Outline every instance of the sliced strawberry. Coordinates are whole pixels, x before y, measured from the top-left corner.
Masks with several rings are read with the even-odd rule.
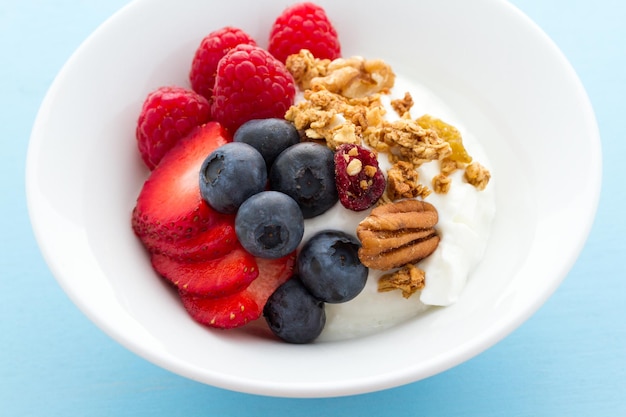
[[[202,296],[219,297],[241,291],[257,278],[259,271],[255,258],[240,246],[223,257],[203,262],[179,262],[165,255],[159,254],[152,254],[151,259],[152,265],[156,272],[187,293]]]
[[[227,254],[237,247],[239,247],[234,224],[234,216],[224,216],[224,218],[217,219],[214,224],[206,230],[188,239],[175,242],[171,240],[157,240],[147,237],[143,239],[143,243],[152,254],[162,254],[172,258],[176,261],[183,262],[200,262],[218,258]]]
[[[270,296],[278,287],[292,276],[295,259],[295,253],[278,259],[266,259],[256,258],[259,270],[259,276],[247,287],[241,291],[227,296],[216,298],[197,296],[184,291],[179,291],[181,299],[185,308],[194,320],[204,325],[217,328],[226,329],[238,327],[257,319],[261,316],[265,304]]]
[[[137,236],[149,246],[156,241],[175,242],[191,238],[207,230],[217,221],[224,218],[202,200],[199,189],[199,171],[204,160],[214,149],[232,140],[225,131],[217,122],[211,122],[194,129],[191,134],[180,140],[176,144],[163,158],[157,167],[153,170],[143,186],[132,214],[132,226]]]

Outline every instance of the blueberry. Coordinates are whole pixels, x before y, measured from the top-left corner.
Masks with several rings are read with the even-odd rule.
[[[247,251],[255,256],[274,259],[285,256],[294,251],[301,242],[304,230],[304,220],[298,205],[292,198],[282,193],[274,191],[264,191],[251,197],[240,206],[235,219],[235,230],[240,243]]]
[[[215,210],[222,213],[235,213],[241,204],[251,196],[264,190],[267,183],[267,170],[263,157],[255,148],[247,144],[231,142],[221,146],[208,155],[201,167],[200,174],[200,192],[203,199]]]
[[[233,137],[234,142],[244,142],[256,148],[262,155],[269,170],[278,155],[284,150],[293,145],[299,143],[300,137],[297,130],[293,124],[284,119],[272,118],[267,119],[254,119],[245,123],[238,128]]]
[[[338,201],[338,197],[334,175],[334,154],[328,147],[311,142],[303,142],[289,147],[278,156],[271,168],[269,176],[271,189],[282,192],[292,197],[299,205],[305,219],[311,218],[323,213],[330,208]]]
[[[270,329],[274,334],[286,342],[303,344],[311,342],[321,334],[326,322],[325,306],[323,302],[315,298],[303,285],[296,275],[279,287],[275,291],[269,298],[264,307],[263,314]]]
[[[303,283],[315,297],[330,303],[340,303],[348,301],[357,296],[365,286],[369,269],[361,263],[358,257],[359,242],[355,237],[343,232],[330,230],[320,232],[312,236],[303,246],[298,256],[297,263],[297,269]]]

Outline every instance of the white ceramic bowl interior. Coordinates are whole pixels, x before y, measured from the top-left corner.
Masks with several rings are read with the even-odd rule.
[[[27,195],[32,224],[43,254],[57,280],[76,305],[106,333],[133,352],[169,370],[201,382],[233,390],[266,395],[301,397],[337,396],[375,391],[422,379],[452,367],[489,348],[527,319],[555,290],[574,263],[591,227],[599,196],[601,169],[600,143],[593,112],[581,83],[562,54],[541,30],[508,2],[493,0],[422,0],[410,3],[399,0],[381,2],[319,1],[338,28],[345,56],[358,55],[387,60],[401,77],[423,84],[445,102],[482,143],[492,164],[497,207],[492,236],[483,262],[473,274],[459,302],[449,307],[434,309],[423,316],[373,336],[339,342],[317,343],[301,346],[278,342],[254,331],[209,331],[191,320],[172,291],[157,278],[142,247],[130,228],[130,212],[147,173],[136,151],[133,128],[142,102],[148,92],[162,85],[186,85],[191,56],[204,35],[227,24],[242,27],[264,46],[271,23],[288,1],[135,0],[107,21],[71,57],[49,90],[33,128],[27,163]]]

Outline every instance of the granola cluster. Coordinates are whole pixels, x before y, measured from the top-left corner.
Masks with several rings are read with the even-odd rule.
[[[408,199],[423,200],[432,192],[443,194],[448,192],[452,183],[450,175],[460,169],[464,170],[464,179],[479,190],[484,190],[490,179],[490,172],[477,162],[473,161],[463,145],[461,133],[455,127],[429,115],[413,118],[410,113],[415,101],[408,91],[401,99],[391,100],[391,107],[400,117],[390,121],[386,116],[387,111],[381,98],[389,93],[395,82],[395,75],[390,66],[381,60],[367,60],[361,57],[343,58],[332,60],[315,58],[308,50],[302,50],[287,59],[286,65],[299,87],[304,93],[304,99],[290,108],[285,116],[308,140],[324,142],[332,151],[345,144],[365,145],[376,151],[387,155],[392,166],[386,173],[387,186],[377,205],[393,204]],[[379,282],[379,291],[400,289],[406,298],[424,286],[424,273],[411,260],[393,267],[397,269],[383,276]],[[423,163],[439,161],[440,170],[431,180],[431,188],[421,183],[417,170]],[[415,232],[399,230],[393,233],[412,236]]]
[[[378,291],[383,292],[391,291],[397,289],[401,290],[403,297],[408,298],[416,292],[423,289],[425,286],[425,272],[417,267],[413,264],[407,264],[407,265],[398,270],[393,273],[383,275],[379,280],[378,285]]]

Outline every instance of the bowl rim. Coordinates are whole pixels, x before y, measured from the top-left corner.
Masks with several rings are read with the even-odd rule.
[[[28,212],[35,237],[45,261],[58,283],[76,306],[103,331],[126,348],[153,363],[170,371],[197,381],[236,391],[280,397],[330,397],[366,393],[394,387],[416,381],[415,375],[407,373],[391,373],[373,378],[361,378],[357,381],[342,381],[327,383],[294,383],[290,385],[266,383],[262,384],[253,379],[248,380],[221,374],[207,375],[172,357],[165,357],[159,352],[147,349],[135,340],[131,340],[84,304],[72,287],[63,279],[64,267],[59,264],[49,249],[51,243],[46,233],[45,225],[40,221],[38,203],[40,198],[35,184],[38,168],[35,163],[36,149],[42,139],[39,133],[43,128],[41,124],[42,115],[47,112],[52,105],[67,71],[79,54],[90,45],[92,39],[99,36],[110,22],[123,16],[128,10],[149,2],[149,0],[133,0],[111,16],[84,40],[63,66],[47,91],[34,123],[28,147],[26,163],[26,192]],[[589,129],[587,133],[597,149],[590,162],[589,173],[595,194],[589,195],[586,222],[580,224],[580,235],[585,237],[579,242],[571,261],[561,266],[559,275],[530,303],[518,311],[513,320],[490,328],[478,338],[474,338],[466,344],[446,353],[423,368],[418,379],[426,378],[451,368],[477,355],[504,338],[534,314],[554,292],[565,278],[582,250],[593,225],[600,198],[602,179],[602,164],[600,134],[590,100],[574,69],[554,42],[529,18],[515,6],[504,0],[486,0],[506,8],[539,36],[552,53],[557,55],[564,71],[573,83],[586,113]]]

